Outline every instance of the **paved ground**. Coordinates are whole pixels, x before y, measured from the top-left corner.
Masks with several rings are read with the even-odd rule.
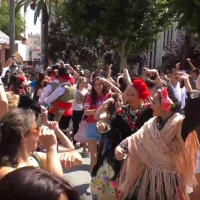
[[[70,170],[66,170],[64,171],[65,175],[65,179],[67,179],[71,184],[75,186],[80,195],[82,200],[92,200],[91,196],[88,196],[84,194],[89,185],[90,180],[90,176],[89,169],[90,158],[83,158],[83,164],[81,166],[75,167],[74,168]],[[80,152],[83,151],[81,150],[83,149],[76,150]]]

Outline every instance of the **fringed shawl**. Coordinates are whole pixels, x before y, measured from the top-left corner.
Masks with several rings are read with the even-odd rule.
[[[119,193],[118,200],[122,200],[132,195],[137,195],[139,200],[153,200],[157,199],[162,200],[188,200],[189,198],[185,188],[196,184],[194,174],[197,164],[197,153],[199,145],[196,133],[194,132],[189,134],[185,142],[183,140],[181,136],[181,130],[184,117],[179,114],[174,114],[167,122],[162,130],[158,130],[157,125],[157,117],[150,119],[139,131],[128,138],[128,148],[130,156],[128,157],[123,166],[119,181],[118,192]]]

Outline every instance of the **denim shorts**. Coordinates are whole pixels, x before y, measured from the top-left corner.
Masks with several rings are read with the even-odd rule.
[[[97,132],[96,123],[88,123],[86,129],[86,139],[90,139],[98,141],[102,140],[101,139],[101,135]]]
[[[197,159],[198,157],[198,163],[197,168],[195,172],[195,174],[200,173],[200,150],[198,153]]]

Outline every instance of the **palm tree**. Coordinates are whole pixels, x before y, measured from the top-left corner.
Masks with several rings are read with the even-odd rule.
[[[35,11],[34,16],[34,24],[36,24],[38,18],[42,13],[42,38],[44,58],[44,68],[45,70],[48,66],[48,38],[49,22],[51,14],[51,10],[52,2],[51,0],[20,0],[16,5],[15,12],[17,13],[23,6],[24,8],[24,12],[26,12],[29,5],[30,5],[30,8]]]

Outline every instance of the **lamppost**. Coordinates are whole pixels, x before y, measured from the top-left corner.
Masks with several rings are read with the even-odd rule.
[[[10,0],[10,38],[9,49],[9,53],[12,58],[16,57],[15,56],[15,4],[14,0]]]

